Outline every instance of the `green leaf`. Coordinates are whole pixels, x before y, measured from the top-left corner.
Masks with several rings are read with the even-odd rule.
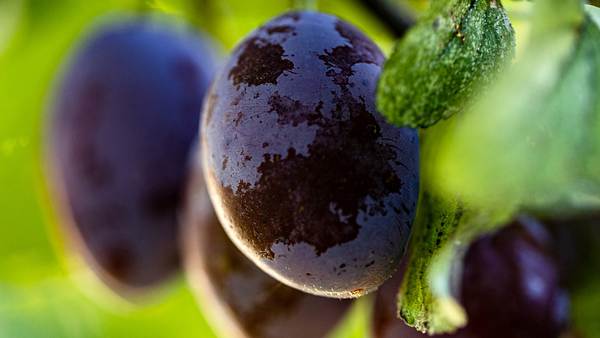
[[[438,0],[432,2],[431,7],[422,20],[399,42],[384,68],[379,84],[377,99],[378,108],[391,122],[397,125],[426,128],[462,110],[479,89],[491,81],[502,67],[513,57],[515,45],[514,33],[507,14],[499,0]]]
[[[114,337],[143,338],[150,337],[162,338],[181,337],[196,337],[215,338],[199,311],[189,290],[180,281],[169,297],[162,302],[136,306],[97,300],[100,296],[97,292],[90,298],[83,295],[81,291],[90,292],[89,285],[81,285],[75,280],[62,275],[49,275],[42,279],[26,283],[10,284],[0,281],[0,337],[13,337],[42,338],[48,337],[69,338],[91,337],[89,338]]]
[[[435,334],[451,332],[465,325],[467,321],[466,314],[455,297],[454,280],[461,267],[462,257],[472,240],[482,234],[498,228],[513,213],[509,210],[489,211],[475,209],[464,203],[458,195],[446,194],[439,190],[431,175],[433,168],[430,164],[435,163],[435,159],[438,155],[440,137],[450,125],[449,121],[437,125],[423,133],[422,148],[422,183],[420,200],[409,249],[409,261],[398,299],[399,316],[409,325],[420,331]]]
[[[462,115],[452,120],[449,126],[435,136],[438,140],[437,157],[431,159],[432,179],[443,194],[459,194],[471,208],[502,210],[527,209],[547,218],[577,214],[590,209],[597,210],[600,206],[600,87],[600,9],[588,6],[584,9],[579,1],[548,0],[536,2],[530,42],[521,60]],[[595,338],[600,336],[597,313],[600,302],[600,267],[597,222],[596,218],[588,229],[595,229],[595,239],[590,245],[591,234],[580,236],[589,243],[584,247],[580,242],[576,245],[588,258],[577,258],[576,266],[570,265],[567,276],[576,281],[568,286],[572,304],[572,321],[578,336]],[[452,250],[443,250],[429,268],[432,295],[443,294],[451,264]],[[563,225],[567,234],[580,233],[573,222]],[[460,230],[455,230],[454,238],[460,237]]]
[[[21,15],[23,6],[22,1],[18,0],[4,0],[0,2],[0,55],[9,43],[18,25]]]
[[[368,332],[370,332],[370,321],[372,317],[373,299],[369,296],[365,297],[361,297],[354,302],[349,312],[345,317],[327,337],[330,338],[364,338],[368,336]]]
[[[545,5],[551,1],[539,3],[537,24],[533,27],[532,41],[522,60],[465,114],[460,117],[455,129],[445,137],[437,178],[443,178],[446,191],[461,192],[470,202],[485,206],[519,205],[551,213],[573,213],[580,210],[600,207],[600,141],[600,50],[600,29],[594,18],[598,18],[599,8],[587,7],[585,17],[572,9],[573,14],[564,16],[554,15],[558,21],[549,20]],[[581,6],[578,1],[570,1],[572,7]]]

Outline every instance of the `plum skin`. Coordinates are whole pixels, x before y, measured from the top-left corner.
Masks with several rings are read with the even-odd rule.
[[[162,23],[158,24],[144,18],[132,18],[97,26],[75,50],[60,76],[49,120],[49,146],[47,153],[51,189],[55,194],[64,225],[74,244],[101,279],[119,291],[129,291],[156,285],[172,276],[181,267],[177,243],[178,229],[177,215],[184,187],[189,153],[197,137],[203,99],[212,79],[216,61],[211,43],[197,34]]]
[[[554,338],[559,337],[568,324],[568,297],[561,284],[559,266],[551,251],[553,239],[542,223],[528,216],[520,216],[513,222],[496,233],[482,237],[471,245],[465,256],[460,296],[470,320],[469,329],[477,335],[491,338],[512,336],[517,337]]]
[[[326,337],[338,324],[353,303],[349,300],[329,299],[308,294],[286,286],[266,274],[240,252],[225,233],[215,213],[207,193],[199,167],[189,184],[182,235],[186,273],[189,282],[199,303],[218,333],[231,338],[281,338]]]
[[[341,298],[358,297],[375,289],[394,273],[405,249],[414,216],[418,194],[418,136],[416,130],[388,125],[376,110],[374,100],[376,85],[384,58],[374,43],[352,26],[330,15],[312,12],[292,12],[273,19],[255,31],[235,49],[229,61],[214,83],[204,108],[201,141],[205,176],[210,195],[222,225],[237,246],[262,269],[285,284],[313,294]]]

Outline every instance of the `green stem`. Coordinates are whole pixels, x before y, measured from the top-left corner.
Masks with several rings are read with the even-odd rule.
[[[192,1],[188,1],[188,8],[190,13],[189,18],[190,22],[196,27],[205,31],[209,32],[213,34],[217,32],[214,31],[216,23],[214,10],[212,1],[208,0],[196,0]]]
[[[142,15],[147,13],[148,11],[147,0],[137,0],[135,4],[135,12],[138,14]]]
[[[398,4],[393,3],[388,0],[359,0],[363,7],[380,20],[396,38],[400,38],[404,36],[409,29],[415,25],[415,19],[412,13],[407,9]]]
[[[317,0],[292,0],[292,8],[299,10],[303,10],[316,11],[318,6],[317,4]]]

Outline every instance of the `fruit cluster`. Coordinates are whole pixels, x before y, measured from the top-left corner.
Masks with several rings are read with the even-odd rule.
[[[384,56],[375,44],[354,26],[331,15],[298,10],[272,19],[242,41],[219,70],[214,44],[189,31],[141,18],[101,26],[80,46],[66,66],[56,93],[49,124],[50,141],[47,153],[50,182],[67,234],[101,279],[125,297],[164,283],[183,265],[198,299],[219,332],[228,337],[326,337],[345,315],[353,298],[375,292],[372,326],[373,337],[424,337],[397,317],[396,299],[410,255],[405,254],[419,200],[419,135],[416,129],[391,125],[376,111],[376,91]],[[468,315],[468,326],[446,337],[496,338],[556,338],[569,327],[569,301],[564,288],[564,257],[556,256],[557,231],[549,231],[543,221],[520,214],[499,230],[476,239],[464,254],[455,275],[455,293]]]

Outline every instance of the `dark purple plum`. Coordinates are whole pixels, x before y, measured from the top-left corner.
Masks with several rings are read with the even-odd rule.
[[[439,336],[450,338],[558,338],[566,327],[568,319],[568,299],[559,282],[558,266],[550,252],[552,239],[544,226],[532,218],[521,216],[512,223],[495,233],[481,237],[472,244],[464,256],[460,297],[468,316],[468,326],[454,334]],[[402,280],[402,270],[394,278],[382,286],[377,294],[373,322],[374,338],[394,337],[419,338],[427,337],[406,326],[402,320],[396,318],[396,296]]]
[[[470,247],[465,256],[461,290],[461,299],[469,317],[469,329],[479,337],[494,338],[516,337],[521,338],[558,338],[568,323],[568,298],[560,283],[559,267],[551,252],[552,238],[543,225],[533,218],[521,216],[508,226],[493,234],[480,238]]]
[[[173,275],[181,265],[177,243],[178,229],[177,214],[184,187],[189,153],[196,139],[204,95],[212,79],[215,63],[210,43],[189,31],[140,19],[126,22],[111,23],[98,27],[75,51],[60,79],[49,123],[50,142],[48,156],[52,188],[57,196],[63,222],[76,247],[86,256],[88,262],[104,281],[116,289],[131,290],[155,285]]]
[[[226,232],[243,252],[267,273],[288,285],[313,294],[341,298],[357,297],[375,289],[393,274],[404,252],[414,215],[418,192],[418,136],[416,130],[388,125],[375,109],[374,94],[384,57],[375,44],[353,26],[332,16],[314,12],[291,12],[274,19],[255,31],[238,46],[212,88],[204,110],[202,141],[205,175],[211,198]]]
[[[213,209],[200,174],[191,181],[183,237],[186,266],[189,280],[206,315],[211,319],[217,331],[225,337],[232,338],[317,338],[326,336],[335,327],[351,305],[351,301],[324,298],[307,294],[284,285],[263,272],[239,251],[226,235]]]

